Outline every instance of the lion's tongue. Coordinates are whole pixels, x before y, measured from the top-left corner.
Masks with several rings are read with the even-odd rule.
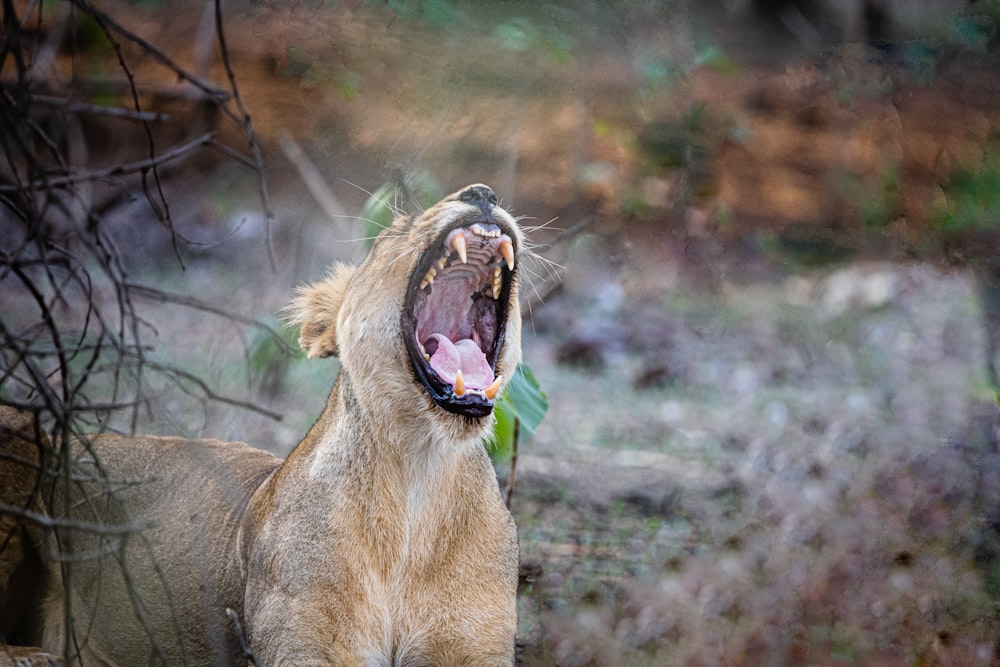
[[[429,361],[430,365],[442,380],[454,384],[457,372],[460,368],[465,386],[472,389],[483,389],[490,386],[494,379],[493,370],[477,344],[472,339],[463,339],[453,343],[448,337],[441,334],[432,334],[429,338],[437,341],[437,348],[431,356]]]

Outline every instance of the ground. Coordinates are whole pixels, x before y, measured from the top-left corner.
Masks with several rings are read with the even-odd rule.
[[[165,183],[178,231],[204,245],[182,245],[179,261],[168,233],[136,222],[152,216],[142,197],[120,201],[106,219],[128,256],[133,281],[166,287],[271,326],[278,334],[197,310],[151,304],[144,314],[157,356],[195,371],[221,393],[264,406],[281,420],[169,389],[137,417],[140,431],[244,440],[285,455],[317,416],[336,371],[336,361],[304,361],[277,317],[297,284],[319,279],[332,260],[364,256],[367,230],[353,219],[372,190],[403,175],[443,191],[487,181],[523,221],[544,260],[526,261],[524,353],[552,406],[543,424],[520,441],[513,501],[522,551],[519,645],[525,665],[1000,664],[1000,461],[975,260],[984,248],[957,245],[934,225],[959,199],[946,187],[952,174],[987,165],[1000,124],[1000,79],[990,50],[960,49],[941,37],[930,67],[903,47],[875,52],[857,44],[810,50],[763,62],[723,29],[708,46],[694,36],[706,19],[693,11],[585,2],[577,6],[481,5],[441,2],[410,15],[402,5],[252,3],[231,8],[226,20],[236,75],[268,161],[274,220],[265,225],[255,179],[243,166],[213,158],[184,164]],[[134,31],[185,45],[199,19],[200,5],[171,13],[141,7],[128,16]],[[512,467],[502,456],[496,467],[503,483]],[[226,80],[218,62],[204,76]]]

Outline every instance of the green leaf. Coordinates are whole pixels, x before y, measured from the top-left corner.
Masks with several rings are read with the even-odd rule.
[[[521,427],[532,434],[543,420],[549,407],[546,395],[541,389],[531,369],[525,364],[519,364],[499,401],[510,405],[511,412],[521,423]]]
[[[395,208],[394,204],[396,189],[391,183],[386,183],[376,189],[366,201],[359,214],[359,218],[365,222],[365,237],[369,239],[369,247],[381,230],[391,225],[395,217]]]
[[[510,404],[500,398],[495,405],[494,412],[496,418],[492,434],[487,441],[487,449],[494,460],[510,458],[513,448],[516,417]]]
[[[543,420],[548,408],[548,402],[533,373],[527,365],[520,363],[502,395],[497,399],[494,409],[496,419],[492,435],[486,445],[494,459],[507,458],[512,452],[514,443],[515,425],[532,434]]]
[[[425,209],[431,206],[443,197],[444,193],[439,183],[428,171],[417,171],[407,176],[407,185],[410,196],[400,203],[401,193],[400,187],[392,182],[388,182],[379,187],[368,197],[359,214],[359,218],[365,222],[365,232],[370,247],[376,236],[384,229],[392,225],[397,216],[403,214],[403,203],[408,202]]]

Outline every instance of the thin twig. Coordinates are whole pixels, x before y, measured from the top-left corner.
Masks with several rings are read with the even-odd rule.
[[[37,94],[32,97],[34,103],[44,106],[63,108],[70,112],[97,115],[128,120],[151,122],[165,122],[171,119],[171,115],[156,112],[140,111],[133,110],[122,107],[113,107],[80,102],[69,99]]]
[[[276,421],[280,421],[284,418],[282,414],[262,407],[251,402],[224,396],[214,391],[209,384],[194,374],[181,369],[161,364],[147,360],[146,365],[155,370],[176,380],[189,382],[200,390],[204,397],[214,401],[255,412]],[[183,384],[179,382],[180,387],[184,389]]]
[[[232,623],[234,631],[239,640],[240,646],[243,656],[249,660],[254,667],[261,667],[261,663],[250,647],[243,627],[235,610],[227,607],[226,610],[227,615]]]
[[[511,508],[516,479],[516,468],[518,457],[518,449],[520,425],[520,420],[515,418],[514,425],[512,443],[512,452],[510,464],[510,469],[505,490],[506,506],[508,510]]]
[[[259,139],[253,128],[250,116],[244,105],[236,80],[235,74],[230,59],[225,37],[221,0],[214,0],[215,8],[215,23],[221,55],[233,97],[240,114],[240,126],[245,130],[256,165],[256,170],[258,177],[261,202],[265,215],[265,241],[272,270],[275,270],[277,265],[274,252],[271,228],[275,217],[269,197],[267,172]]]
[[[262,329],[272,336],[278,343],[282,350],[291,354],[295,353],[297,349],[287,343],[278,331],[261,321],[234,313],[206,303],[195,298],[180,294],[173,293],[151,287],[130,283],[125,284],[135,295],[160,301],[172,303],[220,316],[232,321]]]
[[[204,134],[197,138],[150,159],[94,170],[79,169],[68,175],[45,179],[41,179],[22,185],[0,185],[0,192],[22,192],[28,190],[48,190],[68,187],[83,182],[102,180],[146,171],[184,156],[199,147],[210,144],[215,132],[213,131]]]
[[[202,79],[181,67],[170,57],[165,53],[112,19],[109,15],[93,7],[88,0],[70,0],[72,4],[91,16],[99,22],[104,24],[107,28],[123,37],[128,41],[138,46],[161,64],[173,72],[181,79],[190,83],[203,92],[206,96],[220,104],[224,103],[229,97],[226,92],[213,86]]]
[[[323,210],[327,217],[334,221],[342,220],[348,217],[348,213],[328,185],[320,170],[289,133],[281,133],[278,138],[279,144],[286,157],[296,169],[310,193]]]
[[[151,522],[129,522],[118,524],[111,524],[100,522],[95,522],[55,516],[0,502],[0,514],[5,514],[27,519],[46,529],[69,529],[106,535],[122,536],[135,534],[147,530],[155,524]]]
[[[14,226],[0,255],[0,281],[28,299],[29,308],[0,309],[0,387],[4,392],[3,403],[28,409],[50,424],[51,440],[42,446],[48,469],[56,468],[52,490],[65,502],[80,501],[87,518],[100,516],[99,498],[112,496],[137,481],[109,479],[93,444],[78,430],[79,415],[87,414],[100,424],[103,413],[130,408],[134,432],[140,408],[157,400],[158,376],[170,381],[172,388],[207,401],[218,401],[280,419],[280,415],[245,401],[224,397],[192,373],[148,360],[144,336],[153,329],[134,301],[148,298],[195,308],[264,329],[288,348],[277,332],[266,325],[187,298],[136,285],[126,269],[126,253],[89,198],[89,183],[139,174],[126,196],[141,188],[176,242],[159,168],[213,142],[212,132],[164,152],[156,145],[149,123],[169,120],[169,116],[144,110],[140,104],[141,88],[126,57],[133,45],[192,85],[169,89],[168,93],[210,103],[245,130],[251,141],[253,159],[234,152],[229,155],[256,169],[264,187],[267,183],[260,147],[241,99],[238,114],[226,105],[231,96],[188,73],[165,54],[126,29],[85,0],[72,0],[64,6],[66,31],[73,54],[73,96],[65,95],[63,82],[32,81],[43,73],[36,41],[20,39],[32,13],[41,28],[42,14],[39,3],[28,3],[23,20],[13,0],[2,0],[0,62],[14,63],[4,71],[0,88],[0,158],[5,176],[0,195],[4,218]],[[119,567],[136,619],[151,630],[151,658],[166,659],[152,631],[146,603],[138,597],[123,555],[124,535],[138,533],[128,544],[141,544],[153,555],[142,523],[108,524],[61,515],[66,508],[50,506],[51,515],[31,507],[0,504],[0,514],[35,523],[52,532],[63,579],[63,657],[68,665],[78,657],[84,637],[75,632],[72,592],[74,574],[66,561],[99,556]],[[110,123],[142,122],[149,154],[141,161],[100,169],[78,167],[65,148],[81,141],[76,123],[57,133],[59,120],[75,119],[65,114],[34,113],[39,106],[64,108],[74,113],[101,115]],[[130,95],[132,109],[105,107],[71,99],[94,89],[77,68],[76,24],[86,16],[93,18],[114,50],[118,69],[127,81],[114,84]],[[175,632],[183,634],[166,575],[154,561],[155,574],[166,593]],[[100,540],[96,548],[86,548],[77,538],[78,530],[97,534]],[[74,470],[71,462],[82,447],[94,465]],[[80,480],[95,484],[98,494],[70,495]],[[232,69],[221,40],[231,87],[236,91]],[[273,216],[265,188],[262,196],[270,220]]]

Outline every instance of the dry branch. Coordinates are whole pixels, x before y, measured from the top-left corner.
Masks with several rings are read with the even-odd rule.
[[[75,168],[67,175],[39,179],[30,183],[15,186],[7,185],[0,185],[0,192],[17,192],[61,189],[89,181],[97,181],[149,171],[169,162],[188,155],[198,148],[209,145],[215,133],[209,132],[193,140],[145,160],[95,170]]]
[[[282,416],[242,399],[225,395],[195,373],[155,358],[147,307],[161,305],[198,309],[243,326],[260,327],[287,349],[279,334],[265,324],[189,296],[141,285],[128,274],[129,255],[91,199],[108,181],[123,197],[145,197],[158,217],[134,223],[167,228],[177,259],[186,240],[174,231],[161,168],[209,146],[256,171],[267,220],[269,256],[271,212],[261,147],[239,94],[222,27],[220,4],[215,3],[216,38],[227,74],[229,91],[183,69],[170,55],[126,28],[118,18],[93,6],[88,0],[70,0],[43,44],[26,37],[26,29],[42,35],[41,4],[0,0],[0,216],[0,294],[17,308],[0,308],[0,402],[33,412],[48,431],[42,446],[47,463],[45,473],[67,498],[71,483],[96,484],[107,498],[143,480],[109,480],[80,426],[84,422],[105,424],[109,413],[120,413],[135,430],[142,409],[161,397],[157,392],[194,396],[203,402],[220,402],[278,419]],[[233,147],[218,143],[212,130],[163,149],[157,144],[151,123],[168,130],[184,121],[179,116],[143,108],[142,98],[159,94],[158,89],[137,81],[129,58],[150,58],[171,72],[183,85],[163,90],[177,102],[199,108],[206,104],[240,128],[249,146]],[[116,565],[127,582],[130,576],[119,546],[126,538],[144,540],[145,525],[128,522],[107,524],[48,514],[5,498],[0,501],[0,516],[55,532],[61,554],[73,554],[73,534],[90,533],[102,537],[97,549],[74,554],[73,558],[103,557]],[[65,94],[68,82],[58,79],[55,42],[77,44],[58,36],[75,34],[82,20],[93,19],[113,53],[113,65],[124,80],[111,81],[110,88],[129,100],[121,107],[99,104],[86,96],[109,91],[109,80],[72,80],[72,94]],[[83,114],[115,131],[127,124],[142,124],[144,158],[96,168],[79,117]],[[72,665],[80,645],[73,633],[71,600],[65,598],[65,664]],[[90,453],[96,472],[86,479],[73,463],[69,443]],[[72,569],[67,561],[61,563],[65,589],[71,590]],[[142,601],[132,601],[138,618],[145,618]],[[167,591],[171,583],[157,570]]]

